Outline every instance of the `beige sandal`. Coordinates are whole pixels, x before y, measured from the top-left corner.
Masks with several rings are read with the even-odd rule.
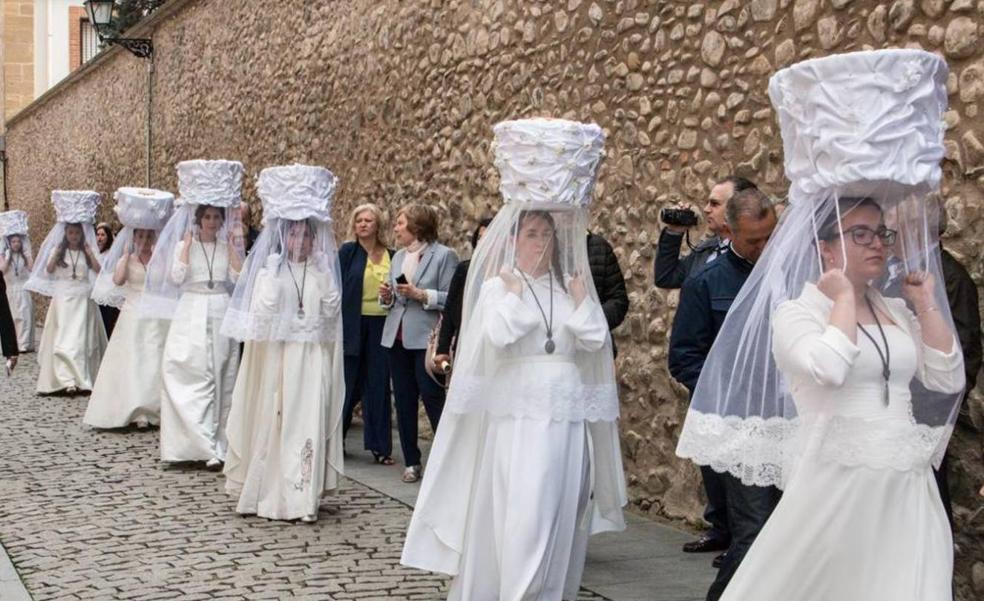
[[[420,479],[422,470],[420,464],[415,466],[409,466],[405,468],[402,478],[403,482],[408,483],[412,483],[416,482]]]

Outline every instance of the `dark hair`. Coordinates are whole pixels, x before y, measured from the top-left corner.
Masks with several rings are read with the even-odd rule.
[[[219,213],[224,223],[225,219],[225,213],[222,208],[209,205],[202,204],[197,206],[195,210],[194,221],[196,226],[201,226],[201,221],[205,213],[209,209],[216,209]]]
[[[880,214],[883,213],[882,207],[873,199],[869,197],[844,197],[837,200],[837,206],[835,210],[831,210],[817,229],[817,238],[824,241],[831,241],[841,236],[841,231],[839,225],[838,212],[841,217],[858,208],[868,207],[876,209]],[[824,207],[821,207],[817,209],[818,214]]]
[[[480,233],[481,229],[486,228],[491,224],[493,218],[482,218],[474,230],[470,239],[471,245],[473,249],[477,246],[480,237]]]
[[[407,222],[407,228],[417,239],[428,243],[437,240],[437,233],[439,222],[437,211],[432,207],[428,205],[414,203],[402,207],[397,215],[405,215]]]
[[[100,230],[105,232],[106,238],[106,249],[99,248],[99,252],[103,252],[111,247],[114,239],[114,235],[112,230],[110,226],[106,223],[100,223],[96,225],[95,230],[98,233]]]
[[[514,228],[513,235],[517,237],[525,222],[532,219],[543,219],[550,225],[553,230],[553,239],[551,263],[552,269],[561,289],[566,292],[566,287],[563,280],[563,274],[560,262],[559,247],[556,231],[556,226],[555,221],[550,212],[542,210],[522,210],[519,215]]]
[[[746,215],[756,220],[760,220],[775,212],[774,206],[770,198],[754,186],[734,193],[727,203],[725,209],[725,217],[728,227],[733,231],[737,230],[738,222],[741,216]]]
[[[758,189],[756,185],[750,180],[740,176],[730,175],[718,181],[716,185],[728,184],[729,183],[734,187],[731,196],[732,198],[740,192],[751,189]]]

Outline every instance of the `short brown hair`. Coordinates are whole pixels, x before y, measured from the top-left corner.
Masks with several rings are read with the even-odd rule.
[[[437,232],[439,224],[439,218],[435,209],[428,205],[418,204],[417,203],[406,205],[399,210],[397,216],[402,215],[406,217],[407,223],[407,229],[419,240],[426,242],[434,242],[437,238]]]

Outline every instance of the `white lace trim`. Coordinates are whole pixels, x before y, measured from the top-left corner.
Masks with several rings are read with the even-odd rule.
[[[512,378],[473,377],[463,373],[454,373],[448,395],[446,409],[458,413],[480,413],[485,412],[498,416],[524,417],[560,421],[616,421],[619,416],[618,392],[616,383],[586,385],[579,381],[568,379],[562,380],[551,378],[540,381]]]
[[[275,341],[313,343],[317,344],[335,341],[338,337],[340,328],[338,315],[331,317],[315,312],[307,313],[302,319],[295,314],[289,315],[252,313],[229,308],[225,313],[221,330],[223,335],[242,341],[252,340],[257,341]]]
[[[896,418],[878,419],[838,416],[814,416],[800,419],[723,416],[689,410],[676,451],[678,455],[722,473],[730,473],[748,485],[784,487],[802,457],[809,456],[851,467],[864,467],[902,471],[926,469],[932,464],[938,464],[953,428],[949,425],[936,427]]]
[[[51,297],[84,296],[88,297],[92,289],[92,283],[88,277],[76,280],[67,280],[59,278],[49,278],[32,275],[24,284],[24,289],[46,296]]]

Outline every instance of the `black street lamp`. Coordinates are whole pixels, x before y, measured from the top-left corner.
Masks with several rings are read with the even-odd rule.
[[[151,39],[145,38],[126,38],[113,35],[104,35],[103,32],[111,23],[115,4],[115,0],[85,0],[84,4],[90,20],[98,35],[100,42],[105,43],[119,45],[140,58],[151,58],[153,54],[153,44]]]

